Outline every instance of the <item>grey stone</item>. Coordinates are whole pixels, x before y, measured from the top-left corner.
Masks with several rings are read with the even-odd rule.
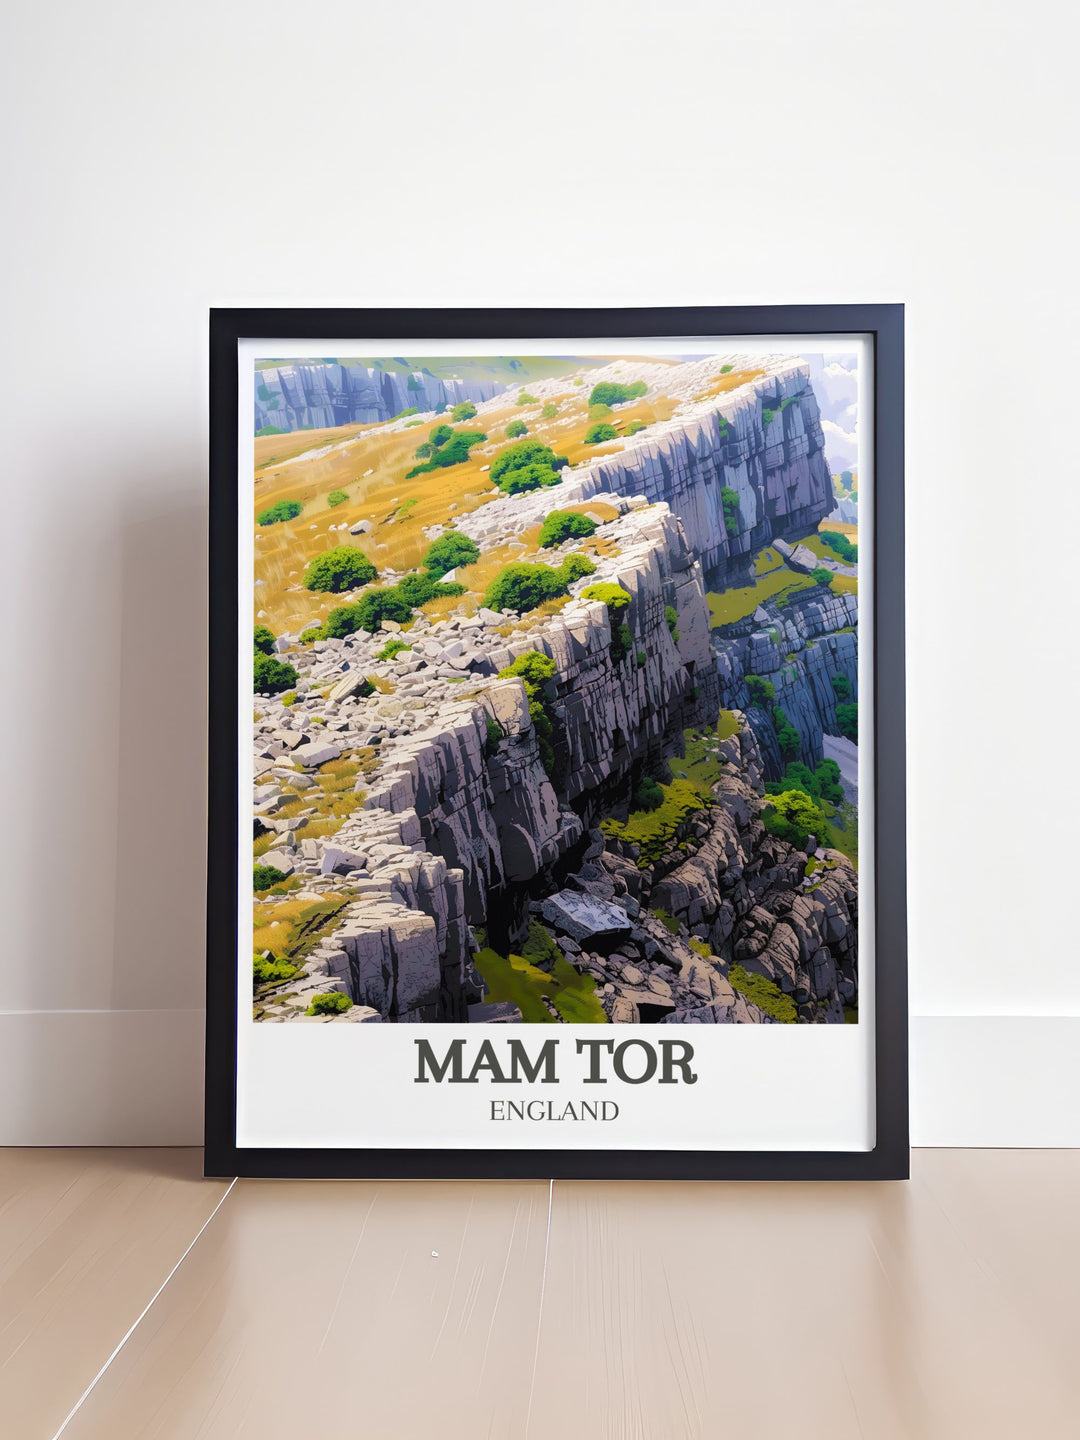
[[[610,938],[629,933],[631,927],[625,912],[613,904],[570,890],[562,890],[544,900],[542,910],[545,920],[578,941],[600,938]]]

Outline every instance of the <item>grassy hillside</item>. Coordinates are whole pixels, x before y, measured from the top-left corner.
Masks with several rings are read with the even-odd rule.
[[[408,426],[379,424],[260,437],[255,440],[255,517],[282,500],[297,500],[304,507],[296,519],[268,526],[255,525],[255,608],[257,618],[277,634],[320,622],[341,598],[308,592],[301,586],[306,565],[319,554],[344,542],[358,546],[380,571],[388,566],[400,571],[418,566],[429,544],[424,528],[446,523],[489,502],[498,493],[485,473],[495,455],[509,443],[505,428],[514,421],[524,422],[529,434],[575,463],[622,448],[618,444],[586,445],[583,438],[596,417],[589,417],[586,386],[557,396],[557,416],[543,419],[541,403],[518,406],[515,394],[456,428],[488,434],[488,442],[473,448],[466,462],[406,479],[406,472],[416,464],[415,450],[444,417]],[[606,419],[621,435],[636,421],[648,426],[671,417],[676,402],[663,396],[621,407]],[[498,547],[459,575],[477,600],[487,582],[505,563],[524,557],[521,548]],[[329,526],[352,525],[361,520],[371,522],[371,531],[354,537]],[[344,491],[347,499],[331,506],[328,497]],[[551,489],[552,509],[558,505],[558,487]]]

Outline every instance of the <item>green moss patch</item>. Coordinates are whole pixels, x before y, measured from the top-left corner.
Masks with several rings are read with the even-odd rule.
[[[747,970],[739,964],[730,966],[728,977],[732,987],[754,1005],[781,1023],[794,1024],[798,1019],[797,1010],[793,1000],[782,992],[779,987],[765,977]]]
[[[518,1006],[525,1022],[534,1023],[557,1023],[544,1002],[545,995],[567,1023],[607,1023],[607,1017],[598,997],[594,977],[578,973],[552,942],[552,947],[557,953],[551,973],[538,968],[522,955],[502,956],[488,946],[472,957],[485,985],[485,999],[492,1003],[509,1002]],[[534,937],[530,932],[530,939],[523,948],[529,949]],[[540,958],[534,945],[533,958]]]

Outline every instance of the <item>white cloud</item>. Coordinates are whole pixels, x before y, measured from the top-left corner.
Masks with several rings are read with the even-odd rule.
[[[856,432],[847,431],[831,420],[822,419],[822,427],[825,437],[826,456],[832,473],[836,473],[844,469],[852,468],[856,464],[858,453]]]

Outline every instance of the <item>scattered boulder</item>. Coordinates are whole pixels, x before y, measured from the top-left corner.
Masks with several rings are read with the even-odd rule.
[[[579,942],[584,940],[613,939],[629,934],[631,925],[626,913],[614,904],[571,890],[561,890],[544,900],[542,910],[544,920]]]

